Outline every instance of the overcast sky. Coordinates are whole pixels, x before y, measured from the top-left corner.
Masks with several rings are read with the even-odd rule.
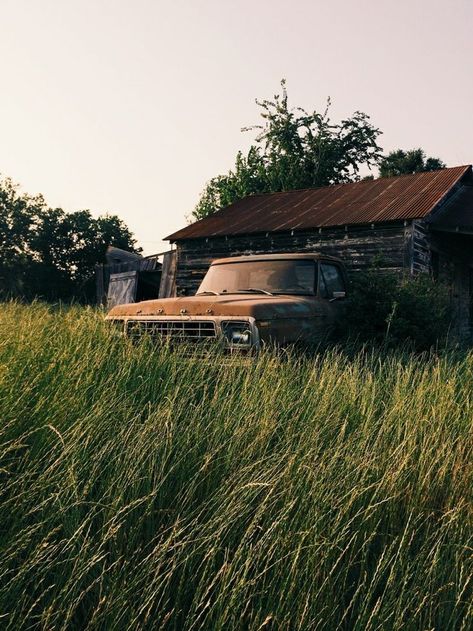
[[[20,183],[24,192],[44,194],[48,203],[71,211],[88,208],[96,215],[109,211],[118,214],[130,227],[147,254],[166,249],[165,236],[184,226],[207,180],[231,168],[237,150],[247,148],[253,137],[239,128],[259,122],[255,98],[269,98],[278,91],[280,78],[286,77],[291,103],[309,109],[323,110],[327,96],[331,96],[333,120],[362,109],[384,133],[379,142],[385,149],[421,147],[451,166],[473,163],[473,0],[115,0],[0,0],[0,172]]]

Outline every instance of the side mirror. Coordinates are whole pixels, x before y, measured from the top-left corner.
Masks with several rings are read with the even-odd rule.
[[[346,296],[346,292],[344,291],[334,291],[330,300],[330,301],[334,301],[340,299],[344,299]]]

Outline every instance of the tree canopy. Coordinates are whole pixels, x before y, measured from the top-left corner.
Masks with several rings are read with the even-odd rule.
[[[237,154],[234,168],[226,174],[215,177],[207,184],[193,213],[193,219],[200,219],[249,194],[272,192],[350,182],[360,179],[359,172],[362,167],[372,168],[377,165],[382,155],[376,140],[382,132],[371,124],[368,114],[357,111],[350,117],[337,123],[332,122],[329,116],[330,99],[323,113],[290,107],[284,79],[281,83],[281,93],[274,96],[273,100],[256,100],[263,123],[245,128],[241,131],[257,131],[257,137],[245,156],[241,151]]]
[[[386,156],[382,157],[379,164],[379,173],[381,177],[388,177],[436,170],[445,168],[445,163],[438,158],[427,157],[424,151],[420,148],[405,151],[400,149],[391,152]]]
[[[399,148],[384,157],[377,141],[382,132],[371,124],[369,115],[357,110],[351,117],[334,124],[329,117],[330,98],[322,114],[316,111],[308,112],[301,107],[289,107],[286,83],[281,80],[281,94],[276,94],[272,100],[256,100],[262,120],[262,124],[245,127],[241,131],[257,131],[256,138],[247,153],[238,152],[234,167],[226,174],[216,176],[207,183],[192,214],[191,220],[199,220],[247,195],[323,186],[356,181],[363,179],[373,179],[373,175],[366,175],[367,168],[379,167],[379,176],[386,177],[440,169],[446,166],[439,158],[427,157],[424,151],[419,148],[406,151]],[[360,170],[365,173],[364,177],[360,177]]]
[[[60,208],[49,208],[42,195],[34,196],[20,193],[18,187],[8,178],[0,179],[0,296],[19,296],[27,298],[41,297],[47,299],[87,299],[93,296],[93,276],[95,264],[104,262],[107,246],[111,245],[136,252],[136,241],[124,222],[114,215],[106,215],[94,218],[88,209],[69,213]]]

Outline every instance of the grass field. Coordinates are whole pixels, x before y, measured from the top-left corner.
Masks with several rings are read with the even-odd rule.
[[[221,362],[218,356],[205,360],[154,350],[146,343],[135,347],[108,332],[98,314],[88,309],[51,310],[40,304],[28,307],[13,304],[0,306],[0,629],[232,629],[469,630],[473,628],[473,461],[472,456],[473,354],[449,355],[440,359],[368,352],[349,357],[334,349],[313,357],[281,357],[267,352],[251,363]]]

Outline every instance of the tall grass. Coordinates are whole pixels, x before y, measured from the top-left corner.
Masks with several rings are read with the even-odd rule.
[[[217,355],[204,361],[144,345],[134,346],[109,332],[98,314],[86,309],[53,310],[39,304],[28,307],[8,303],[0,308],[0,623],[1,629],[346,629],[364,631],[379,629],[466,630],[473,628],[472,433],[473,354],[426,359],[364,352],[351,359],[338,350],[313,357],[280,356],[267,352],[252,362],[224,361]]]

